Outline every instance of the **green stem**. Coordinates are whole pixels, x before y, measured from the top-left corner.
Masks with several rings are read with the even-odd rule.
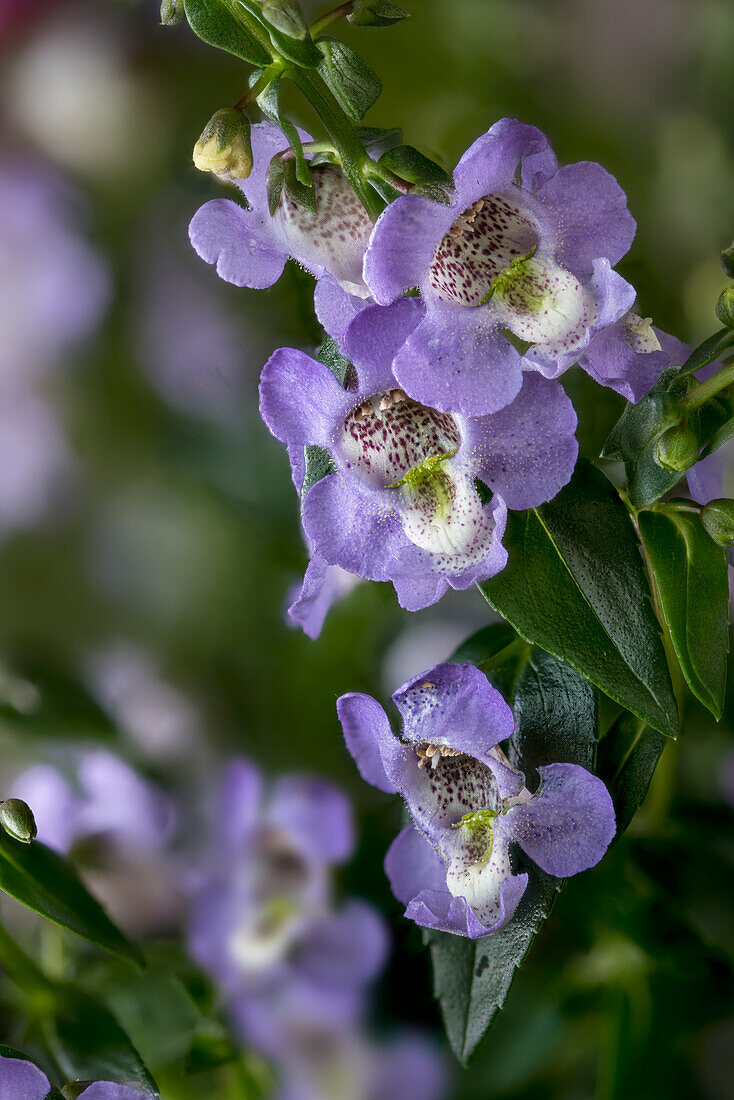
[[[344,172],[369,215],[376,220],[385,205],[366,179],[365,166],[370,159],[353,127],[320,76],[312,70],[294,68],[289,75],[313,106],[327,130],[341,163]]]
[[[688,412],[693,411],[723,390],[734,383],[734,362],[722,369],[710,379],[694,387],[686,397],[679,404]]]
[[[265,68],[257,80],[243,95],[234,106],[237,110],[247,111],[252,105],[260,94],[270,85],[277,75],[285,70],[286,66],[284,62],[277,60]]]
[[[354,6],[354,0],[346,0],[346,2],[341,4],[315,21],[310,27],[310,32],[313,38],[322,33],[329,25],[350,14]]]

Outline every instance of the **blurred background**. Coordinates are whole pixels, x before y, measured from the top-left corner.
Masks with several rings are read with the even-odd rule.
[[[80,762],[93,750],[122,758],[176,807],[175,824],[149,821],[157,843],[135,837],[115,864],[70,834],[66,847],[124,927],[174,958],[191,858],[215,827],[217,781],[228,758],[245,755],[270,775],[299,770],[322,775],[349,793],[359,820],[357,854],[339,873],[339,890],[373,901],[389,917],[394,947],[375,996],[371,1028],[415,1027],[442,1041],[420,934],[403,920],[382,872],[383,853],[399,824],[399,807],[361,782],[341,741],[333,703],[344,690],[363,690],[384,697],[406,678],[441,659],[491,615],[477,593],[453,593],[419,616],[401,611],[390,586],[358,584],[332,610],[315,642],[285,621],[284,610],[307,562],[286,457],[257,418],[257,381],[264,360],[277,345],[315,348],[320,336],[311,311],[312,281],[292,265],[268,292],[244,291],[223,283],[188,247],[187,221],[221,186],[192,167],[191,147],[214,110],[235,102],[246,88],[246,66],[198,41],[186,25],[160,27],[156,0],[0,0],[0,796],[32,789],[59,809],[58,780],[78,791]],[[473,139],[506,114],[544,128],[562,162],[597,159],[618,177],[639,225],[635,246],[619,269],[639,289],[639,313],[693,343],[718,328],[712,308],[725,281],[717,257],[734,233],[734,5],[721,0],[404,0],[413,17],[385,33],[337,27],[379,71],[385,90],[366,122],[403,128],[406,139],[450,168]],[[600,867],[568,884],[471,1070],[452,1070],[446,1099],[732,1098],[734,1075],[734,700],[719,728],[691,704],[680,745],[668,749],[637,821]],[[580,410],[582,451],[595,455],[620,410],[620,401],[574,370],[563,379]],[[76,965],[18,908],[5,901],[4,918],[57,968]],[[125,996],[113,967],[87,965],[83,978],[125,1017]],[[0,984],[1,1030],[9,1042],[23,1033],[23,1008],[8,982]],[[180,1053],[176,1028],[148,1053],[162,1081]],[[221,1094],[195,1082],[187,1093],[171,1083],[170,1097]],[[308,108],[294,97],[292,117],[316,130]],[[35,789],[20,783],[29,768],[45,766]],[[130,1010],[124,1019],[133,1037],[145,1028]],[[179,956],[190,990],[199,989]]]

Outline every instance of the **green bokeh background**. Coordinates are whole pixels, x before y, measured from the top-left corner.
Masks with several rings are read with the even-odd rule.
[[[382,874],[381,857],[400,820],[396,804],[361,784],[341,741],[333,703],[344,690],[365,690],[383,697],[425,652],[432,661],[443,630],[445,651],[490,616],[478,593],[449,594],[439,607],[414,616],[400,610],[388,585],[361,585],[333,611],[315,643],[285,625],[282,612],[289,587],[302,573],[306,560],[286,458],[257,419],[258,370],[272,348],[285,344],[312,349],[320,336],[311,313],[311,279],[292,266],[269,292],[234,290],[186,253],[185,222],[203,201],[222,192],[219,183],[193,169],[190,149],[213,110],[237,100],[246,86],[246,67],[197,41],[185,26],[160,28],[155,3],[56,4],[4,48],[14,67],[49,21],[95,26],[119,43],[121,67],[139,98],[111,168],[74,152],[82,136],[52,154],[88,196],[91,236],[114,270],[115,292],[107,318],[80,355],[47,383],[78,457],[80,488],[72,508],[42,529],[13,534],[0,545],[0,651],[9,663],[28,652],[41,667],[80,668],[88,654],[120,638],[142,647],[201,710],[206,766],[190,775],[183,758],[152,767],[160,781],[186,796],[194,818],[211,795],[213,777],[226,754],[245,753],[270,770],[320,771],[348,789],[360,813],[361,847],[343,877],[345,888],[375,900],[392,918],[397,945],[378,999],[378,1021],[439,1024],[419,934],[403,922]],[[406,139],[449,167],[497,117],[514,115],[545,129],[561,161],[598,160],[618,177],[639,224],[637,240],[619,270],[639,288],[639,312],[684,340],[699,341],[717,327],[712,308],[724,283],[717,255],[734,233],[734,7],[726,0],[405,0],[413,17],[385,33],[338,27],[381,75],[385,91],[366,121],[376,126],[402,126]],[[734,812],[722,799],[718,778],[731,738],[733,708],[718,728],[691,705],[680,747],[668,749],[647,802],[629,833],[599,868],[568,884],[473,1068],[455,1077],[456,1100],[497,1097],[620,1100],[733,1096]],[[243,366],[235,378],[213,379],[211,363],[201,363],[202,382],[236,417],[185,416],[166,405],[149,383],[136,332],[142,293],[163,252],[174,268],[190,266],[240,328]],[[564,380],[578,407],[582,450],[596,454],[622,403],[574,370]],[[48,736],[20,736],[10,722],[1,737],[8,778],[27,760],[52,758],[57,750]],[[5,122],[6,146],[49,154],[10,107]],[[292,118],[316,130],[309,109],[293,94]],[[148,768],[144,756],[121,737],[121,750]],[[175,334],[174,308],[159,320]]]

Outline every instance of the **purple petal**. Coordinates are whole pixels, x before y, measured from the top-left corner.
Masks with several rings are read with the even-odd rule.
[[[217,798],[219,828],[222,842],[226,850],[234,854],[242,851],[257,825],[262,815],[264,786],[262,776],[258,769],[247,760],[240,759],[229,762],[222,778]]]
[[[481,760],[489,759],[489,750],[512,735],[514,721],[511,709],[483,672],[473,665],[442,663],[414,677],[395,692],[392,697],[403,719],[403,737],[411,743],[429,742],[445,743]]]
[[[91,1085],[80,1094],[79,1100],[145,1100],[146,1093],[130,1086],[101,1081]]]
[[[405,915],[419,925],[476,939],[499,930],[512,918],[527,885],[528,875],[523,874],[506,878],[500,885],[500,917],[490,926],[485,926],[477,917],[464,898],[452,896],[448,891],[424,891],[408,904]]]
[[[80,830],[87,836],[108,834],[120,842],[143,850],[152,851],[164,847],[170,837],[175,821],[173,804],[164,793],[139,775],[122,760],[110,753],[99,751],[85,755],[80,761],[78,774],[84,798],[84,804],[80,814]]]
[[[18,1058],[8,1057],[0,1055],[0,1100],[45,1100],[51,1086],[48,1079],[42,1071],[32,1063]]]
[[[402,387],[414,399],[441,411],[460,411],[466,415],[479,416],[494,412],[508,404],[517,396],[522,383],[521,359],[518,353],[500,333],[490,310],[479,309],[473,310],[451,303],[434,301],[429,304],[428,313],[408,339],[396,357],[394,365],[395,376]]]
[[[342,389],[330,369],[302,352],[289,348],[280,348],[272,355],[263,369],[260,384],[260,413],[271,433],[284,444],[319,444],[327,446],[331,443],[337,425],[353,402]]]
[[[591,162],[580,162],[560,168],[538,192],[538,197],[557,209],[560,226],[559,244],[556,253],[556,260],[564,267],[577,274],[591,273],[594,259],[604,257],[614,266],[628,252],[635,235],[636,223],[628,209],[626,196],[614,177],[598,164]]]
[[[639,352],[634,349],[627,333],[623,318],[621,322],[596,335],[579,361],[579,365],[600,384],[613,389],[629,401],[636,403],[650,390],[670,361],[664,351]]]
[[[404,291],[421,284],[439,243],[460,211],[418,196],[406,195],[397,199],[380,215],[371,235],[364,257],[364,279],[375,301],[382,305],[388,305]]]
[[[359,380],[359,390],[366,396],[394,386],[393,360],[424,316],[425,308],[421,298],[404,298],[387,307],[372,305],[362,310],[349,325],[346,331],[343,345],[344,353],[356,366]]]
[[[392,580],[400,606],[406,610],[415,612],[433,605],[443,596],[448,587],[448,577],[435,573],[417,574],[413,572],[393,576]]]
[[[437,1045],[426,1037],[418,1035],[404,1035],[393,1041],[383,1056],[377,1069],[375,1084],[372,1094],[375,1100],[424,1100],[443,1100],[448,1093],[449,1077],[446,1061]]]
[[[365,300],[348,293],[332,275],[326,274],[318,280],[314,293],[314,307],[318,321],[329,335],[341,346],[347,326],[367,304]]]
[[[31,807],[36,821],[38,840],[67,855],[81,833],[80,816],[82,796],[53,766],[38,763],[28,769],[15,779],[7,796],[23,799]]]
[[[527,371],[523,376],[522,389],[513,402],[498,412],[474,421],[468,421],[465,445],[476,462],[476,475],[502,497],[510,509],[521,509],[535,507],[553,497],[570,480],[578,453],[578,445],[574,435],[577,419],[572,403],[559,384]]]
[[[216,265],[217,272],[222,279],[235,285],[257,289],[267,288],[275,283],[282,273],[286,258],[285,249],[276,235],[275,230],[253,211],[246,211],[230,200],[216,199],[207,203],[197,211],[190,224],[189,235],[193,247],[200,257],[208,263]]]
[[[547,873],[560,877],[576,874],[599,863],[615,834],[615,817],[612,801],[603,782],[576,764],[552,764],[538,768],[542,783],[531,801],[513,808],[506,817],[498,819],[497,828],[501,826],[508,837],[518,842],[526,853]]]
[[[424,890],[441,891],[446,889],[446,866],[425,837],[412,825],[403,829],[392,842],[385,858],[385,870],[395,897],[406,905]]]
[[[348,749],[355,761],[362,777],[367,782],[385,792],[394,793],[396,789],[395,778],[399,778],[406,751],[393,734],[384,710],[377,701],[368,695],[360,693],[349,693],[340,697],[337,702],[337,711]]]
[[[700,504],[705,504],[712,500],[726,496],[731,495],[731,487],[726,485],[725,476],[732,467],[732,459],[734,455],[734,441],[730,439],[720,448],[696,463],[687,473],[688,485],[693,499]]]
[[[338,913],[330,914],[317,924],[308,935],[298,953],[297,967],[313,982],[329,986],[344,987],[362,985],[375,979],[384,967],[389,945],[388,931],[383,917],[372,905],[356,900],[349,900]]]
[[[353,849],[354,839],[351,807],[344,793],[322,779],[305,776],[285,776],[275,782],[267,810],[267,820],[290,834],[312,860],[325,863],[340,863],[347,859]]]
[[[301,586],[293,602],[288,609],[287,614],[292,623],[300,625],[306,634],[313,639],[318,637],[322,629],[325,618],[332,605],[341,599],[358,583],[358,579],[337,566],[328,565],[317,554],[313,554],[309,563]]]
[[[544,134],[538,128],[507,117],[494,124],[487,133],[478,138],[462,157],[454,173],[457,191],[461,196],[460,206],[462,210],[474,199],[511,186],[518,166],[522,165],[522,186],[535,191],[557,168],[557,160]]]

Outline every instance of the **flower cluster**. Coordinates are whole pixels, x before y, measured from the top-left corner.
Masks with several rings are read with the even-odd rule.
[[[595,866],[615,835],[615,818],[611,799],[603,783],[577,764],[551,763],[539,768],[540,786],[531,794],[520,771],[511,766],[500,745],[513,733],[513,712],[481,671],[471,665],[441,664],[408,681],[392,696],[403,721],[402,738],[394,737],[382,706],[368,695],[353,693],[340,697],[338,711],[347,744],[364,779],[381,790],[400,793],[405,800],[414,823],[399,834],[387,854],[386,870],[396,897],[407,905],[406,915],[420,925],[475,938],[497,931],[512,918],[528,884],[528,873],[513,874],[509,846],[514,841],[545,872],[563,878]]]
[[[575,412],[556,379],[574,364],[632,401],[641,398],[671,359],[664,336],[635,313],[635,289],[613,269],[631,245],[636,227],[619,184],[600,165],[584,162],[560,168],[542,132],[531,126],[504,118],[471,146],[454,170],[452,200],[446,205],[418,194],[401,194],[373,224],[340,168],[332,163],[313,165],[315,213],[300,206],[284,190],[271,217],[266,176],[272,158],[287,156],[279,129],[266,121],[252,130],[254,168],[247,179],[236,181],[250,207],[223,198],[207,203],[193,218],[189,235],[196,250],[229,282],[258,289],[273,284],[290,256],[316,276],[316,315],[349,364],[345,377],[295,349],[279,349],[265,365],[261,383],[261,414],[271,432],[288,448],[296,488],[302,492],[302,522],[313,560],[290,615],[314,637],[331,600],[342,590],[335,568],[369,580],[392,581],[402,606],[415,611],[437,601],[448,587],[465,588],[500,571],[508,558],[501,542],[508,509],[532,508],[552,498],[570,480],[577,454]],[[322,478],[304,480],[307,448],[318,448]]]
[[[417,1100],[439,1100],[443,1093],[443,1064],[429,1041],[420,1036],[398,1036],[390,1046],[375,1044],[365,1031],[364,1020],[369,985],[381,971],[388,947],[387,930],[379,914],[366,903],[352,898],[337,907],[333,897],[332,871],[350,856],[354,842],[351,809],[343,793],[319,778],[297,775],[280,777],[267,787],[261,773],[247,761],[236,760],[225,771],[217,803],[220,826],[218,865],[198,884],[190,925],[189,940],[192,956],[213,976],[241,1038],[273,1062],[280,1080],[279,1100],[341,1100],[347,1081],[350,1094],[362,1100],[401,1099],[401,1082],[412,1078]]]

